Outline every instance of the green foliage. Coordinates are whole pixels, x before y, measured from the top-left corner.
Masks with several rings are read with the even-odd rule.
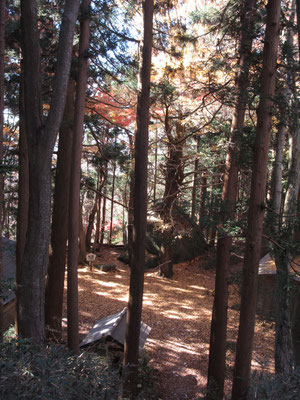
[[[78,356],[71,354],[64,346],[53,344],[47,346],[34,344],[29,340],[14,340],[11,328],[4,336],[4,342],[0,344],[1,357],[0,362],[0,399],[40,399],[44,400],[69,399],[103,399],[112,400],[120,398],[121,390],[121,379],[119,365],[112,365],[110,359],[94,352],[85,351]],[[140,360],[137,399],[154,399],[151,375],[153,371],[149,364],[147,356],[143,355]]]
[[[298,400],[300,397],[300,370],[298,367],[292,374],[288,375],[283,375],[279,374],[274,376],[269,374],[264,373],[258,374],[254,373],[252,377],[252,383],[249,394],[248,400],[279,400]]]
[[[107,362],[104,358],[92,353],[83,353],[79,356],[71,355],[64,347],[52,344],[47,347],[35,345],[28,340],[12,340],[0,344],[1,357],[0,364],[0,397],[4,399],[84,399],[111,399],[118,397],[120,380],[118,372],[108,368]]]

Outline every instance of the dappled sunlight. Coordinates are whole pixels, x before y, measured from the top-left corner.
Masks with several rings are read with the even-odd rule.
[[[196,398],[201,398],[202,392],[205,388],[208,363],[210,328],[213,301],[214,285],[214,273],[210,270],[201,270],[196,263],[182,263],[174,266],[174,278],[170,280],[158,276],[157,272],[145,273],[142,320],[152,329],[145,345],[145,349],[149,356],[151,364],[158,372],[157,380],[162,389],[170,394],[170,388],[166,382],[172,381],[172,390],[178,395],[167,398],[162,396],[163,400],[186,398],[179,395],[185,388],[190,387]],[[130,269],[115,259],[110,259],[116,266],[116,272],[104,272],[94,269],[90,271],[89,267],[79,268],[79,302],[80,318],[79,323],[81,340],[98,320],[121,311],[128,304]],[[266,347],[271,348],[274,342],[274,324],[257,320],[255,335],[253,369],[272,371],[274,370],[269,354],[264,358]],[[228,367],[228,379],[225,386],[229,392],[235,353],[235,344],[237,333],[239,315],[238,308],[239,302],[238,291],[230,287],[230,293],[228,315],[228,346],[226,363]],[[62,327],[66,328],[67,322],[64,318]]]

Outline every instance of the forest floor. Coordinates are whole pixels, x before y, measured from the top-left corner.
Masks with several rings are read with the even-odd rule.
[[[209,344],[210,324],[214,290],[214,270],[202,267],[206,264],[204,256],[195,261],[174,265],[174,277],[170,280],[159,277],[156,271],[145,273],[144,298],[142,320],[152,328],[145,345],[144,349],[154,370],[155,392],[158,399],[166,400],[197,399],[202,398],[206,386]],[[106,264],[114,263],[117,267],[115,272],[102,272],[96,269],[91,270],[87,266],[79,268],[79,311],[80,335],[82,339],[99,319],[121,311],[128,303],[129,267],[117,260],[120,250],[112,247],[104,247],[101,251],[101,263]],[[252,368],[273,373],[274,323],[257,318],[254,342]],[[239,314],[239,290],[237,285],[233,283],[230,287],[228,318],[227,358],[227,380],[225,386],[226,391],[229,395],[235,352],[235,345],[237,333]],[[234,266],[235,272],[241,268],[240,264]]]

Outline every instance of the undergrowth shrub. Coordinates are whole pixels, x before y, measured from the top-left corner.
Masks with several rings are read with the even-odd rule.
[[[10,338],[0,344],[0,399],[11,400],[39,399],[44,400],[78,399],[82,400],[97,399],[115,400],[119,398],[121,391],[121,378],[119,369],[111,365],[108,358],[92,352],[84,351],[79,356],[73,355],[63,345],[51,344],[47,346],[33,344],[30,340],[18,340]],[[146,363],[141,370],[142,378],[142,385],[138,385],[140,389],[139,399],[152,399],[151,392],[144,394],[145,376],[148,372]]]
[[[267,374],[267,373],[254,374],[252,378],[252,382],[248,396],[248,400],[300,400],[300,368],[297,368],[292,374],[288,375],[284,375],[280,374],[276,375]]]

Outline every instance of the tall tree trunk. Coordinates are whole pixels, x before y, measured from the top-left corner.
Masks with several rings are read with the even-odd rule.
[[[84,264],[86,260],[86,237],[85,230],[83,222],[83,211],[82,213],[83,204],[80,204],[79,211],[79,247],[78,264],[80,264],[84,265]]]
[[[257,113],[257,124],[252,174],[250,199],[248,217],[248,225],[243,270],[243,278],[241,298],[241,306],[239,326],[233,382],[232,395],[232,400],[239,400],[246,399],[250,378],[252,351],[255,320],[257,292],[257,279],[261,245],[264,213],[264,205],[266,189],[268,154],[271,130],[273,100],[275,89],[275,81],[280,24],[281,0],[269,0],[267,7],[267,17],[263,56],[263,65],[261,75],[261,87],[260,100]]]
[[[294,308],[292,323],[292,337],[294,356],[295,362],[295,366],[299,368],[300,366],[300,289],[298,289],[298,291],[297,296]]]
[[[198,172],[199,164],[199,160],[198,156],[197,156],[194,163],[193,186],[192,191],[192,198],[191,213],[191,217],[196,223],[196,212],[197,196],[197,192],[199,180],[199,170]],[[200,135],[198,135],[196,140],[197,146],[197,155],[200,151]]]
[[[161,263],[159,270],[159,275],[170,279],[173,275],[173,266],[171,244],[174,230],[172,218],[172,213],[174,204],[178,196],[181,185],[184,177],[183,170],[183,165],[182,161],[183,157],[183,149],[185,141],[184,139],[185,131],[180,121],[176,122],[174,138],[171,132],[172,130],[172,126],[170,126],[168,113],[166,110],[165,125],[165,130],[168,137],[168,157],[166,165],[165,188],[161,213],[165,227],[164,234],[163,249]]]
[[[71,78],[69,81],[66,101],[62,123],[60,128],[56,175],[55,178],[55,188],[53,204],[53,214],[52,219],[51,242],[52,252],[49,258],[48,274],[46,285],[45,308],[45,319],[47,336],[52,339],[59,340],[61,336],[61,330],[65,269],[66,261],[68,230],[69,194],[71,166],[73,127],[74,117],[75,81]]]
[[[86,247],[87,251],[90,251],[91,249],[91,243],[92,233],[94,226],[94,222],[98,207],[98,197],[100,197],[96,194],[95,196],[94,203],[92,210],[89,216],[88,224],[86,232]]]
[[[24,61],[25,109],[26,131],[29,155],[29,210],[27,236],[20,274],[20,284],[18,288],[19,301],[18,320],[18,334],[23,337],[32,337],[35,342],[44,341],[45,335],[44,305],[45,287],[45,276],[47,271],[49,254],[50,222],[51,211],[50,207],[51,187],[51,178],[50,173],[52,154],[63,113],[70,67],[73,41],[73,35],[79,7],[79,0],[67,0],[65,6],[61,25],[54,85],[49,111],[45,121],[43,117],[41,88],[40,53],[38,22],[38,8],[36,0],[21,0],[21,16],[22,46]]]
[[[112,185],[111,202],[111,206],[110,221],[110,225],[109,240],[109,244],[113,243],[112,242],[113,223],[114,202],[115,188],[116,169],[116,163],[114,160],[113,171]]]
[[[158,142],[157,144],[158,138],[158,133],[156,128],[155,133],[155,147],[154,164],[154,175],[153,192],[153,201],[155,205],[157,194],[156,196],[157,190],[157,179],[158,161]]]
[[[68,274],[67,278],[68,286],[67,294],[68,340],[68,345],[69,349],[75,352],[79,352],[79,337],[78,314],[78,276],[77,272],[78,262],[79,215],[80,211],[80,186],[81,164],[83,129],[85,110],[85,105],[86,91],[88,72],[88,55],[90,28],[90,6],[91,0],[82,0],[81,9],[80,37],[79,46],[79,65],[77,79],[77,87],[75,105],[74,136],[72,146],[72,162],[70,186],[69,222],[68,237]]]
[[[0,163],[3,164],[3,149],[4,115],[4,61],[5,39],[5,8],[6,10],[5,0],[2,0],[0,7]],[[4,184],[3,175],[4,174],[0,173],[0,283],[3,275],[2,250],[2,242],[1,244],[2,236],[2,219],[3,197],[3,192]],[[2,289],[0,284],[0,343],[3,338],[3,300],[1,294]]]
[[[294,75],[293,66],[295,63],[293,55],[293,37],[294,33],[290,27],[288,27],[287,38],[287,81],[290,93],[292,110],[290,113],[289,129],[292,141],[291,147],[287,190],[284,203],[282,220],[279,231],[279,239],[285,248],[287,243],[293,243],[295,227],[295,220],[294,216],[297,211],[297,198],[299,190],[300,176],[300,137],[299,122],[298,97]],[[291,333],[291,329],[289,283],[289,270],[290,262],[294,255],[291,249],[287,248],[285,252],[274,246],[275,261],[276,265],[276,319],[275,348],[275,369],[276,373],[291,373],[293,368],[293,354]],[[294,23],[295,11],[295,3],[293,0],[292,4],[290,21],[291,25]]]
[[[150,80],[151,64],[152,42],[152,33],[154,2],[153,0],[144,0],[143,5],[144,33],[142,55],[142,65],[140,71],[140,85],[137,104],[137,127],[135,143],[135,168],[134,191],[134,217],[133,250],[131,264],[130,282],[124,353],[125,381],[124,389],[125,398],[128,391],[131,398],[135,398],[136,391],[139,349],[139,342],[141,319],[143,295],[145,254],[147,215],[147,183],[148,151],[148,133],[149,119],[150,97]]]
[[[240,152],[240,148],[244,125],[244,119],[247,100],[247,90],[249,79],[250,58],[251,54],[253,31],[253,25],[255,20],[256,6],[256,0],[245,0],[241,21],[242,28],[241,28],[239,69],[237,73],[235,86],[237,95],[236,96],[228,150],[226,160],[224,181],[222,195],[222,201],[221,220],[223,224],[227,221],[234,218],[237,194],[238,182],[238,175]],[[230,254],[232,243],[232,237],[220,228],[217,244],[216,276],[215,281],[215,293],[211,326],[210,346],[208,376],[208,400],[214,396],[219,399],[223,398],[225,371],[226,343],[227,331],[228,287],[228,281],[230,265]]]
[[[202,174],[201,179],[200,194],[200,198],[199,217],[199,225],[203,228],[204,223],[204,219],[206,215],[206,208],[207,188],[207,170],[205,170]]]
[[[24,85],[23,62],[21,62],[21,68],[19,88],[19,168],[18,191],[18,200],[17,223],[16,259],[16,306],[17,316],[19,313],[19,302],[18,289],[20,282],[20,275],[21,267],[25,246],[28,223],[29,195],[29,170],[28,149],[26,136],[24,100]],[[15,329],[18,333],[18,320],[16,317],[15,325]]]
[[[102,214],[101,231],[100,240],[100,244],[103,244],[104,240],[105,227],[106,219],[106,196],[107,188],[104,182],[103,193],[103,197]],[[108,171],[108,165],[106,162],[105,172],[105,176],[107,177]]]

